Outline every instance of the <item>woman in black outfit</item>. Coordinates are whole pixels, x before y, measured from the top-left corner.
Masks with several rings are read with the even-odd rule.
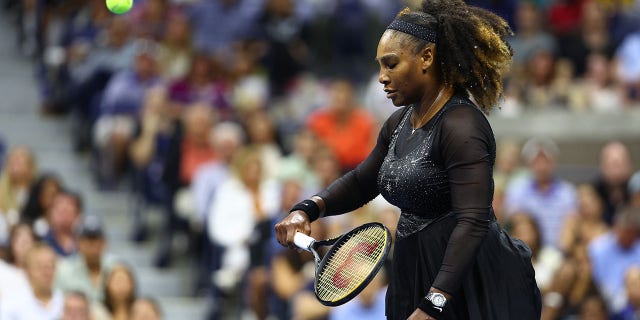
[[[380,193],[390,202],[402,209],[397,229],[391,280],[387,293],[386,313],[389,319],[540,319],[540,295],[535,282],[529,249],[521,241],[512,239],[499,227],[491,207],[493,192],[492,173],[496,149],[493,132],[483,113],[489,111],[497,102],[502,92],[502,74],[511,61],[511,50],[505,39],[511,31],[505,21],[490,12],[467,5],[461,0],[424,1],[421,9],[416,11],[403,10],[390,25],[379,41],[376,59],[380,66],[379,80],[395,106],[403,106],[388,119],[382,128],[375,148],[365,161],[317,195],[294,206],[289,215],[276,225],[277,240],[292,248],[295,231],[310,233],[310,222],[320,217],[345,213],[364,205]]]

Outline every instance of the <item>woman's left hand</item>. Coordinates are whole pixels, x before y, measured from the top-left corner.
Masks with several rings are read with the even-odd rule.
[[[407,320],[438,320],[430,316],[420,309],[418,307],[409,317]]]

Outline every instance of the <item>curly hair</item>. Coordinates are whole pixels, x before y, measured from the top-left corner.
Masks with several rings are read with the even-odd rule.
[[[507,42],[507,38],[512,32],[507,22],[495,14],[486,10],[468,5],[463,0],[424,0],[420,9],[414,10],[404,9],[397,15],[396,19],[430,28],[436,31],[437,39],[435,44],[436,64],[440,80],[458,91],[471,95],[478,105],[480,109],[487,113],[497,104],[503,92],[502,75],[510,65],[512,54],[511,48]],[[406,34],[402,34],[402,44],[414,48],[414,53],[418,53],[431,43]]]

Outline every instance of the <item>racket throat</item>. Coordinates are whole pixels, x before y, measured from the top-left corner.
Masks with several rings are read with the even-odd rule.
[[[310,250],[312,253],[314,257],[316,267],[317,266],[320,264],[321,260],[321,258],[318,252],[314,249]]]

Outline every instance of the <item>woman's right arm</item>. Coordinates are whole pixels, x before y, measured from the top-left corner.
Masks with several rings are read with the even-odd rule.
[[[293,211],[275,226],[278,242],[293,249],[293,238],[296,232],[310,233],[310,223],[321,217],[341,214],[352,211],[366,204],[378,195],[377,178],[380,167],[387,153],[392,134],[403,115],[406,108],[395,111],[382,127],[375,147],[366,159],[354,169],[335,181],[325,190],[310,198],[318,207],[318,210],[297,210]]]

